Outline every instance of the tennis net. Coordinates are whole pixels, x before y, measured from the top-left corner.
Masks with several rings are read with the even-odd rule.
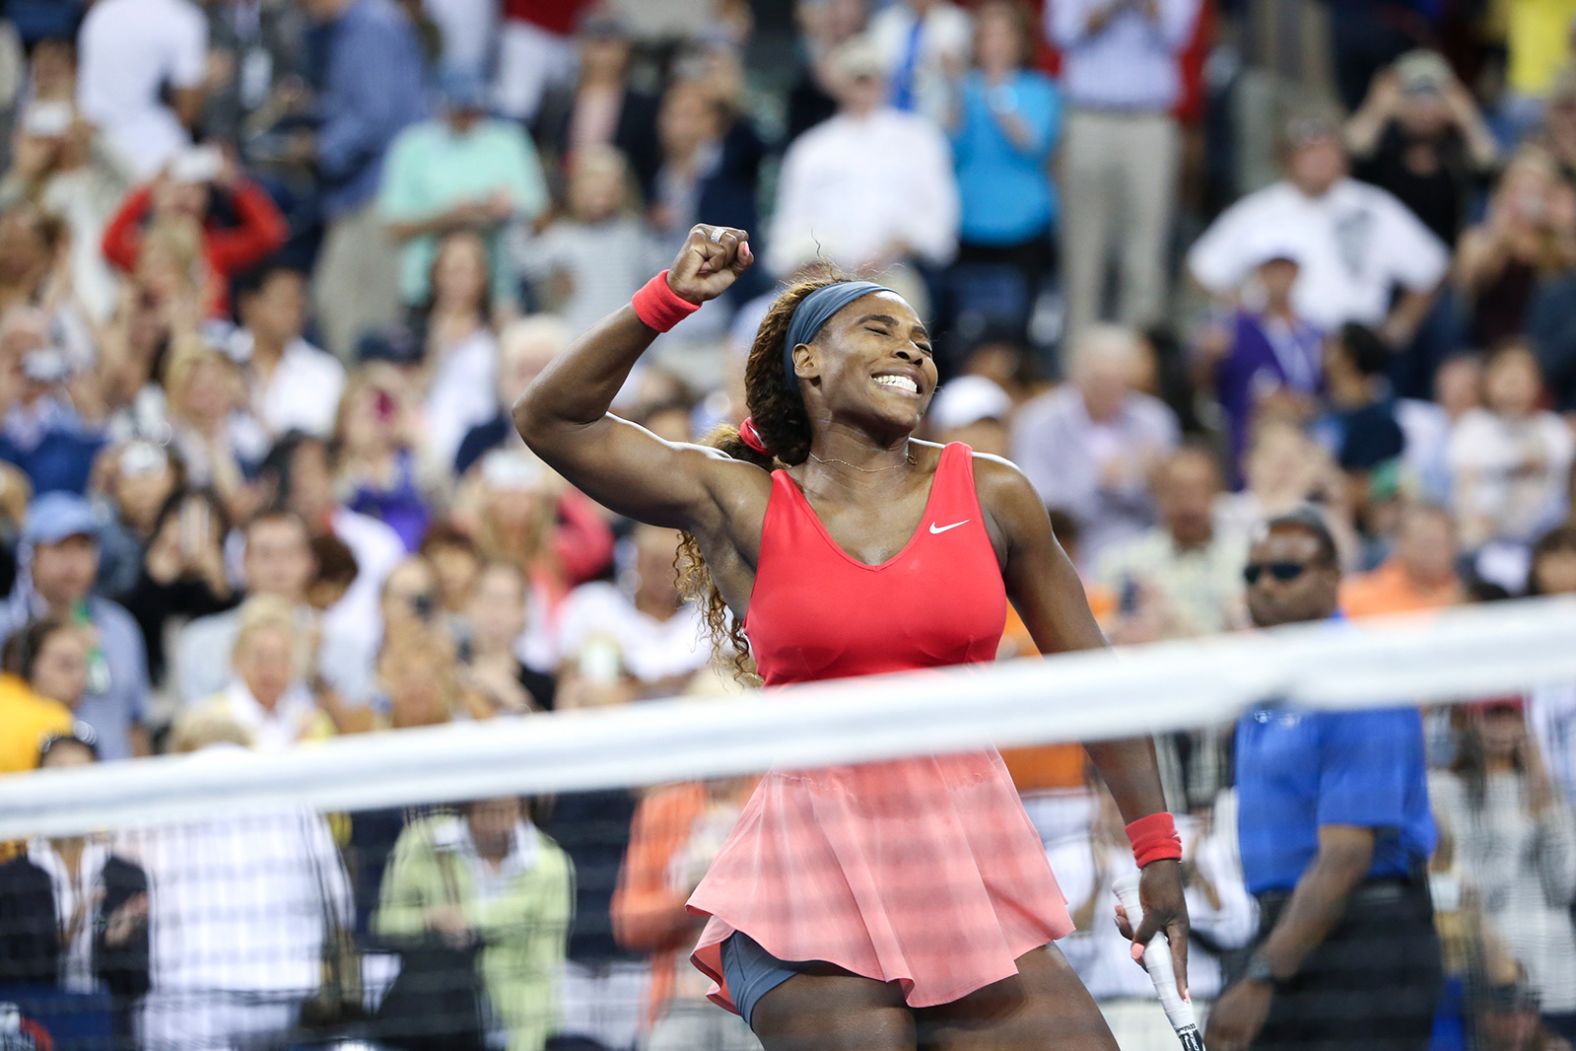
[[[705,1002],[708,983],[686,960],[700,927],[682,903],[731,828],[757,774],[769,769],[807,769],[1003,748],[1080,930],[1061,943],[1127,1049],[1176,1046],[1139,970],[1109,965],[1126,952],[1110,923],[1110,882],[1130,865],[1110,803],[1066,743],[1154,734],[1186,846],[1194,927],[1192,990],[1202,1006],[1228,984],[1259,927],[1259,905],[1242,886],[1229,728],[1244,713],[1426,705],[1425,741],[1435,778],[1462,777],[1492,711],[1519,714],[1517,801],[1533,831],[1477,850],[1464,826],[1445,838],[1431,878],[1448,979],[1440,1015],[1477,1046],[1496,1047],[1497,1034],[1576,1011],[1570,911],[1576,892],[1576,849],[1565,780],[1576,763],[1560,719],[1576,725],[1576,601],[1538,600],[1358,626],[1326,625],[706,699],[683,699],[339,739],[264,755],[213,740],[189,754],[0,778],[0,838],[10,859],[0,870],[0,1035],[0,1047],[161,1049],[338,1046],[467,1049],[752,1048],[754,1039],[738,1019]],[[1529,873],[1542,899],[1518,903]],[[913,879],[936,879],[916,858]]]

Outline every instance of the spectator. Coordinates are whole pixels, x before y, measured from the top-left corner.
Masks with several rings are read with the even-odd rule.
[[[1338,502],[1341,490],[1338,471],[1325,450],[1314,442],[1296,423],[1280,417],[1266,416],[1259,421],[1252,432],[1244,462],[1244,488],[1239,492],[1223,495],[1218,502],[1216,519],[1218,528],[1245,539],[1251,535],[1261,521],[1294,509],[1307,502],[1326,503]]]
[[[1555,414],[1538,408],[1543,389],[1537,359],[1524,344],[1508,344],[1496,352],[1485,367],[1484,382],[1485,407],[1464,413],[1450,435],[1449,457],[1454,479],[1455,506],[1464,546],[1473,551],[1494,540],[1529,545],[1541,530],[1564,516],[1567,508],[1565,488],[1576,447],[1569,429]]]
[[[353,905],[346,876],[328,824],[312,812],[279,808],[238,816],[232,813],[133,833],[129,845],[148,872],[150,892],[149,928],[152,935],[152,991],[144,998],[139,1033],[147,1051],[284,1044],[296,1033],[302,1003],[322,985],[325,937],[353,923]],[[245,731],[221,713],[191,713],[177,726],[173,750],[185,756],[179,762],[192,770],[219,770],[244,760]]]
[[[951,82],[967,63],[973,30],[969,15],[949,0],[900,0],[878,11],[870,21],[868,36],[881,54],[889,86],[890,102],[896,110],[917,113],[938,124],[944,123],[952,100]]]
[[[349,703],[365,702],[370,696],[370,676],[356,638],[322,619],[306,600],[317,569],[312,552],[310,535],[303,520],[290,510],[266,510],[253,518],[242,528],[241,577],[246,598],[273,597],[285,602],[295,611],[299,634],[314,641],[310,679],[323,681]],[[219,694],[231,679],[230,661],[242,621],[238,608],[193,620],[180,633],[174,654],[175,686],[182,705],[190,706]]]
[[[1245,551],[1240,537],[1215,530],[1214,507],[1223,485],[1214,456],[1199,446],[1187,446],[1170,453],[1156,470],[1154,486],[1159,525],[1131,539],[1110,545],[1100,559],[1095,578],[1118,595],[1130,587],[1143,587],[1169,612],[1167,637],[1182,638],[1219,634],[1242,622],[1241,566]]]
[[[457,638],[463,637],[461,623],[476,587],[482,568],[482,561],[476,545],[468,534],[449,521],[437,519],[425,533],[417,553],[432,566],[437,582],[437,608],[440,615],[455,632]]]
[[[837,75],[838,114],[794,141],[785,154],[779,180],[777,204],[763,259],[771,273],[784,278],[808,263],[824,260],[845,268],[886,271],[902,264],[944,265],[956,252],[958,197],[947,144],[937,128],[918,116],[894,110],[885,104],[884,68],[878,48],[868,39],[856,38],[842,44],[831,60]]]
[[[208,317],[229,317],[229,280],[283,245],[287,234],[284,218],[262,188],[241,175],[235,161],[211,145],[186,149],[157,180],[133,191],[110,221],[103,235],[104,257],[125,272],[139,267],[145,227],[181,220],[196,221],[202,232],[202,258],[208,272],[209,299],[207,307]],[[216,217],[215,197],[223,198],[225,210],[237,217],[236,226],[222,226]]]
[[[46,661],[39,660],[54,635],[77,631],[63,622],[46,618],[29,625],[25,631],[14,633],[7,643],[0,671],[0,776],[28,771],[38,767],[38,743],[51,736],[69,733],[73,725],[72,709],[67,703],[33,689],[31,682],[41,663],[59,670],[46,672],[46,684],[53,692],[72,693],[69,671],[71,651],[73,644],[85,649],[80,639],[61,638],[56,645],[59,651]],[[79,697],[83,686],[77,686],[74,693]],[[25,639],[36,640],[36,645],[23,643]],[[80,674],[85,683],[85,669]]]
[[[22,469],[35,493],[62,490],[81,494],[87,487],[95,458],[106,442],[100,431],[74,409],[68,384],[76,370],[61,348],[51,342],[52,330],[47,314],[33,308],[16,307],[0,315],[0,405],[5,409],[0,430],[0,457]],[[0,224],[0,244],[4,243],[3,224]]]
[[[80,60],[78,101],[85,118],[108,132],[114,145],[131,163],[136,176],[149,179],[190,144],[190,131],[200,115],[205,93],[207,29],[200,9],[188,0],[105,0],[92,6],[82,24],[78,41]]]
[[[285,600],[271,594],[248,599],[239,609],[231,665],[233,677],[221,693],[199,704],[195,710],[199,718],[219,715],[240,725],[258,751],[283,751],[297,744],[333,735],[335,725],[319,706],[303,680],[302,658],[306,650],[295,609]]]
[[[151,752],[145,721],[149,686],[144,647],[135,622],[124,608],[91,592],[98,567],[97,525],[90,507],[81,497],[64,493],[48,493],[37,498],[29,509],[22,539],[31,557],[23,556],[24,571],[9,599],[0,634],[11,636],[36,616],[49,616],[73,622],[95,634],[88,660],[88,689],[76,710],[76,717],[91,726],[98,736],[101,759],[118,760]]]
[[[1324,361],[1324,383],[1329,411],[1319,425],[1321,435],[1341,469],[1361,476],[1397,459],[1404,453],[1405,439],[1386,374],[1391,352],[1371,329],[1349,322],[1327,340]]]
[[[1048,173],[1062,123],[1061,101],[1054,84],[1043,74],[1025,68],[1031,56],[1032,32],[1025,9],[1013,0],[995,0],[980,7],[976,15],[975,64],[962,80],[960,94],[949,120],[961,210],[957,268],[1004,268],[1019,284],[1016,314],[1025,319],[1051,265],[1051,237],[1057,217],[1057,198]],[[932,10],[957,10],[945,4]]]
[[[1344,126],[1344,141],[1353,158],[1357,177],[1392,193],[1443,243],[1453,247],[1464,225],[1479,182],[1491,174],[1498,160],[1498,146],[1469,91],[1456,77],[1444,59],[1435,52],[1421,50],[1409,52],[1374,77],[1363,105]]]
[[[1340,607],[1347,616],[1354,618],[1428,611],[1458,605],[1466,599],[1455,565],[1457,546],[1454,521],[1447,509],[1425,504],[1411,504],[1403,511],[1393,551],[1377,569],[1345,580],[1340,593]]]
[[[488,276],[489,258],[484,240],[474,232],[458,231],[444,236],[432,264],[432,295],[425,311],[425,381],[423,455],[428,470],[441,476],[447,472],[468,429],[485,422],[494,408],[490,394],[497,384],[498,344],[489,321],[495,302],[490,297]]]
[[[387,727],[396,730],[446,724],[464,712],[461,702],[460,685],[454,668],[455,652],[450,640],[442,633],[419,622],[413,625],[391,624],[384,637],[377,656],[377,680]]]
[[[123,596],[134,590],[143,571],[145,554],[168,501],[185,486],[183,469],[162,445],[139,439],[102,451],[94,465],[95,480],[91,496],[100,526],[101,559],[98,586],[105,595]]]
[[[576,51],[572,34],[581,15],[593,5],[592,0],[504,0],[495,67],[495,99],[502,115],[529,125],[534,121],[544,94],[573,79],[576,69]]]
[[[69,233],[69,291],[89,319],[100,324],[108,318],[115,303],[115,277],[99,249],[105,228],[133,186],[133,174],[104,131],[91,125],[76,108],[76,53],[74,43],[68,40],[42,42],[35,47],[30,65],[34,88],[33,96],[18,118],[18,137],[11,155],[11,165],[0,184],[0,211],[31,200],[61,218]]]
[[[168,397],[165,419],[171,449],[180,457],[189,483],[198,487],[210,487],[220,496],[230,517],[243,519],[249,515],[257,497],[248,487],[248,479],[255,474],[269,448],[267,436],[260,423],[249,411],[237,366],[229,357],[197,338],[181,337],[175,341],[164,368],[163,391]]]
[[[1523,333],[1541,289],[1576,269],[1576,199],[1547,154],[1529,147],[1511,158],[1490,200],[1486,219],[1462,235],[1456,273],[1457,287],[1466,299],[1473,345],[1486,349]]]
[[[569,160],[568,214],[549,225],[541,235],[527,244],[519,262],[542,302],[566,321],[575,336],[583,334],[610,312],[627,301],[630,292],[650,276],[652,254],[644,224],[638,219],[630,191],[629,170],[623,157],[610,147],[587,146]]]
[[[709,981],[688,964],[688,954],[703,925],[684,906],[731,831],[755,783],[755,778],[730,778],[703,783],[693,782],[660,787],[643,797],[637,808],[612,907],[614,935],[624,947],[653,955],[646,1034],[640,1044],[649,1051],[759,1051],[761,1044],[740,1017],[718,1010],[705,999]]]
[[[1424,869],[1435,842],[1425,778],[1422,725],[1416,709],[1394,708],[1344,712],[1248,712],[1238,722],[1236,751],[1241,859],[1247,888],[1260,902],[1259,934],[1243,975],[1218,999],[1209,1017],[1207,1041],[1224,1046],[1301,1047],[1311,1041],[1338,1044],[1384,1038],[1399,1047],[1424,1047],[1429,1039],[1441,974],[1440,953]],[[1315,513],[1297,512],[1271,519],[1254,540],[1245,571],[1250,615],[1256,627],[1328,620],[1336,615],[1340,575],[1334,538]],[[1332,1011],[1330,996],[1338,990],[1342,1009]]]
[[[427,529],[431,513],[417,485],[415,454],[417,417],[402,379],[392,366],[374,363],[351,377],[341,405],[335,439],[339,449],[337,489],[345,494],[345,506],[349,510],[384,523],[398,535],[406,551],[415,551]]]
[[[1449,830],[1477,892],[1484,917],[1523,967],[1541,1003],[1544,1025],[1568,1041],[1576,1038],[1576,933],[1569,910],[1576,897],[1576,821],[1556,790],[1535,742],[1529,738],[1522,702],[1514,697],[1472,704],[1458,714],[1463,717],[1451,766],[1430,779],[1430,790],[1440,825]]]
[[[1178,425],[1171,411],[1157,399],[1133,389],[1143,366],[1143,350],[1134,334],[1125,329],[1104,325],[1087,328],[1072,345],[1066,385],[1031,400],[1020,409],[1013,428],[1013,460],[1021,467],[1047,506],[1066,509],[1083,529],[1086,565],[1094,565],[1109,545],[1142,532],[1154,522],[1154,502],[1147,484],[1155,467],[1178,442]]]
[[[436,935],[452,946],[477,946],[477,966],[487,1001],[487,1046],[516,1051],[541,1051],[557,1026],[557,976],[563,962],[572,904],[573,866],[561,848],[531,822],[518,798],[471,801],[462,807],[462,815],[426,818],[410,823],[397,841],[372,925],[376,934],[396,941]]]
[[[385,578],[406,553],[403,543],[390,526],[345,507],[334,492],[335,467],[327,442],[295,432],[276,443],[263,467],[263,479],[272,479],[283,502],[307,524],[309,535],[332,533],[349,547],[359,571],[344,598],[325,615],[324,633],[339,634],[370,652],[376,641],[378,626],[376,607]]]
[[[270,108],[282,108],[303,90],[306,26],[302,5],[273,3],[248,4],[245,0],[207,0],[208,58],[207,88],[200,126],[213,141],[233,143],[247,156],[255,136],[255,115]]]
[[[1554,81],[1544,112],[1544,123],[1540,143],[1553,157],[1567,181],[1576,182],[1576,60],[1562,69]]]
[[[324,438],[331,434],[345,382],[345,370],[338,360],[304,339],[308,290],[307,275],[285,265],[264,263],[240,277],[237,294],[238,314],[242,327],[237,340],[252,413],[273,440],[295,429]]]
[[[1160,1048],[1175,1039],[1163,1015],[1154,1011],[1153,986],[1144,973],[1131,965],[1131,945],[1103,915],[1115,897],[1113,883],[1129,869],[1131,852],[1120,815],[1108,791],[1100,787],[1090,826],[1052,846],[1047,853],[1073,911],[1078,930],[1058,944],[1068,961],[1098,1003],[1119,1048]],[[1247,892],[1234,853],[1225,841],[1233,832],[1191,818],[1178,818],[1188,864],[1184,877],[1191,928],[1199,934],[1188,962],[1188,986],[1191,999],[1202,1010],[1220,994],[1225,980],[1222,956],[1245,946],[1254,934],[1257,907]]]
[[[1576,811],[1576,686],[1568,684],[1552,684],[1533,690],[1529,699],[1527,719],[1540,753],[1548,763],[1550,775],[1568,808]],[[1533,548],[1527,589],[1531,595],[1576,595],[1576,526],[1567,523],[1556,527],[1541,537]]]
[[[540,314],[516,320],[505,327],[498,337],[499,353],[495,414],[490,420],[472,426],[461,442],[453,464],[453,472],[456,477],[465,475],[485,454],[496,449],[517,449],[521,448],[510,414],[513,403],[552,359],[569,346],[572,334],[566,323],[555,315]]]
[[[695,223],[703,221],[755,232],[759,229],[758,191],[760,168],[766,149],[753,125],[736,110],[738,100],[722,97],[706,79],[692,72],[687,78],[675,80],[664,95],[658,117],[658,131],[663,159],[657,173],[649,215],[655,234],[671,243],[680,240]]]
[[[109,1025],[115,1041],[131,1046],[136,1003],[149,990],[148,879],[143,869],[104,838],[78,836],[29,839],[24,854],[0,865],[0,981],[56,988],[66,994],[108,993],[111,1003]],[[83,727],[50,736],[38,748],[40,769],[65,769],[95,764],[99,755],[92,732]],[[84,1000],[75,1009],[93,1011],[93,1000]]]
[[[1284,180],[1235,202],[1209,227],[1187,254],[1187,267],[1194,279],[1215,297],[1230,298],[1259,260],[1252,255],[1255,231],[1274,230],[1297,255],[1302,268],[1292,299],[1302,317],[1329,333],[1350,320],[1377,327],[1388,346],[1406,348],[1423,321],[1450,260],[1445,247],[1396,199],[1383,190],[1351,179],[1335,125],[1317,117],[1299,116],[1287,122],[1283,138]],[[1398,284],[1403,293],[1391,308],[1391,293]]]
[[[475,476],[476,528],[474,533],[484,559],[510,562],[520,568],[530,581],[529,620],[531,633],[521,654],[526,663],[539,670],[556,666],[558,653],[555,637],[561,605],[575,586],[596,577],[607,568],[613,553],[613,536],[586,496],[567,489],[531,453],[523,452],[493,452],[483,459]]]
[[[1010,435],[1008,423],[1013,407],[1011,397],[995,382],[982,376],[966,375],[950,381],[939,387],[927,415],[928,422],[938,442],[945,443],[960,441],[966,443],[977,453],[1005,457],[1009,455]]]
[[[837,111],[836,90],[838,74],[830,60],[842,43],[864,32],[867,19],[866,0],[800,0],[795,5],[800,51],[795,80],[788,92],[786,127],[782,142],[791,143],[810,128],[835,115]]]
[[[1119,257],[1120,295],[1114,317],[1139,328],[1160,320],[1168,300],[1165,260],[1180,166],[1180,131],[1170,112],[1181,96],[1177,57],[1189,39],[1200,8],[1197,0],[1161,0],[1145,3],[1104,0],[1065,0],[1048,6],[1048,36],[1064,55],[1063,89],[1069,109],[1062,178],[1065,203],[1061,242],[1067,289],[1067,331],[1075,340],[1090,323],[1109,317],[1101,303],[1106,273],[1113,257]]]
[[[417,37],[406,16],[389,0],[306,0],[307,13],[322,29],[326,60],[320,104],[321,121],[311,146],[323,185],[322,206],[328,225],[312,283],[317,315],[326,347],[344,361],[363,331],[393,322],[398,311],[399,259],[375,203],[386,153],[402,130],[424,117],[425,63]]]
[[[62,221],[35,204],[24,203],[0,213],[0,314],[9,313],[14,307],[40,305],[57,301],[59,297],[52,294],[59,286],[61,250],[67,227]]]
[[[136,584],[122,600],[137,623],[144,644],[150,681],[158,687],[166,683],[166,640],[172,628],[184,628],[190,620],[220,613],[234,604],[233,589],[226,570],[223,548],[229,529],[228,519],[215,493],[199,490],[173,493],[158,512]]]
[[[479,75],[450,70],[442,77],[439,92],[443,107],[439,117],[406,128],[391,145],[378,196],[378,207],[394,240],[400,244],[401,298],[407,308],[420,307],[432,298],[431,282],[442,236],[464,231],[481,236],[491,275],[490,300],[500,309],[514,306],[518,291],[514,270],[499,249],[499,232],[510,223],[535,220],[548,204],[546,185],[534,146],[518,124],[486,117],[485,87]]]
[[[605,680],[626,677],[641,695],[664,696],[675,692],[710,660],[709,648],[701,643],[701,613],[680,598],[673,566],[679,537],[674,531],[640,524],[633,530],[628,543],[632,556],[625,561],[632,584],[624,589],[602,582],[585,583],[571,591],[557,614],[560,663]]]
[[[1321,387],[1322,332],[1299,315],[1292,296],[1302,270],[1296,249],[1279,242],[1269,233],[1263,241],[1245,302],[1238,306],[1228,324],[1208,333],[1201,342],[1199,358],[1200,387],[1212,388],[1225,418],[1231,482],[1239,485],[1241,468],[1250,435],[1261,412],[1271,409],[1297,418],[1309,416]]]
[[[465,621],[467,658],[465,672],[468,687],[484,696],[499,712],[552,711],[554,706],[556,683],[553,676],[527,667],[515,654],[526,627],[527,581],[517,566],[494,561],[483,566],[466,609]]]
[[[650,199],[659,159],[657,132],[658,100],[630,83],[631,42],[627,27],[614,16],[604,13],[590,13],[581,22],[576,33],[578,72],[575,83],[546,91],[533,126],[535,140],[547,156],[550,170],[561,176],[571,171],[579,154],[603,147],[614,147],[626,159],[645,199]]]

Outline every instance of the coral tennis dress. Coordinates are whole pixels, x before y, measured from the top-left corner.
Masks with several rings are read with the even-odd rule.
[[[764,777],[708,873],[689,900],[690,911],[710,917],[691,961],[717,983],[709,995],[719,1005],[737,1011],[722,974],[721,945],[734,931],[744,932],[781,961],[826,961],[859,976],[899,983],[910,1007],[941,1005],[1017,973],[1016,958],[1070,932],[1074,927],[1043,850],[998,752],[990,751],[806,770],[773,770]],[[942,450],[924,516],[906,547],[875,567],[854,560],[836,544],[787,472],[774,472],[746,629],[766,686],[992,661],[1005,621],[1006,591],[974,487],[972,450],[958,442]]]

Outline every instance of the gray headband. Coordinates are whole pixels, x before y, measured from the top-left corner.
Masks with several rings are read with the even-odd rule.
[[[846,306],[858,299],[876,292],[891,292],[890,288],[867,281],[848,281],[825,286],[807,295],[796,307],[789,323],[783,351],[784,370],[790,390],[798,390],[798,383],[793,360],[793,350],[798,344],[811,342],[829,319]]]

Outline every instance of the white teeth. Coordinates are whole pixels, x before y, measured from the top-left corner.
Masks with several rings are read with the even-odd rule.
[[[918,394],[918,386],[911,378],[899,375],[886,375],[877,377],[874,381],[880,385],[898,388],[914,394]]]

